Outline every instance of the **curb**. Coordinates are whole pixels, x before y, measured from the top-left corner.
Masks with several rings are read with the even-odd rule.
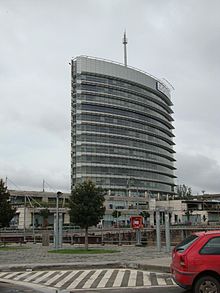
[[[166,273],[170,273],[170,269],[169,266],[156,265],[146,264],[133,263],[111,262],[105,262],[99,263],[101,262],[97,263],[68,263],[46,264],[16,264],[12,265],[0,266],[0,272],[4,272],[9,271],[13,272],[18,271],[30,271],[51,270],[63,270],[88,269],[92,269],[117,268],[122,268],[139,269],[149,271],[159,272]]]
[[[138,269],[149,271],[159,272],[164,273],[170,273],[170,267],[168,266],[151,265],[149,265],[151,264],[139,264],[138,267]]]
[[[123,263],[125,264],[121,264],[122,269],[123,268],[138,269],[146,271],[150,271],[162,273],[170,273],[170,267],[165,265],[155,265],[147,264],[131,263]]]

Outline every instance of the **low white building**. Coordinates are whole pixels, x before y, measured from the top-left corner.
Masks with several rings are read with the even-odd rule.
[[[207,198],[183,199],[170,199],[167,195],[166,199],[161,200],[159,196],[155,198],[150,197],[146,192],[144,197],[107,195],[105,203],[106,212],[102,221],[102,225],[107,226],[114,226],[117,221],[117,225],[125,227],[130,225],[130,217],[139,214],[144,211],[148,213],[149,217],[145,220],[145,224],[150,225],[155,225],[155,218],[156,210],[160,211],[160,218],[161,224],[164,224],[165,214],[168,212],[171,224],[206,224],[220,222],[220,201],[218,198],[214,199]],[[24,225],[26,229],[33,227],[33,223],[37,227],[41,227],[43,224],[43,218],[41,214],[41,210],[47,208],[50,212],[48,219],[48,225],[52,227],[54,223],[54,215],[56,212],[56,193],[48,192],[26,191],[17,191],[11,190],[10,192],[12,205],[13,204],[17,209],[16,217],[12,220],[12,226],[23,229]],[[70,194],[64,192],[63,197],[59,199],[59,210],[63,215],[63,221],[64,225],[69,225],[70,222],[68,210],[68,201]],[[115,218],[112,216],[113,211],[118,211],[121,217]]]

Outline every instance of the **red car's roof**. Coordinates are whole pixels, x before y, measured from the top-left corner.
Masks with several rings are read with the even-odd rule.
[[[193,233],[196,234],[198,236],[202,236],[206,234],[207,235],[215,234],[219,234],[220,236],[220,230],[211,230],[209,231],[205,231],[197,232]]]

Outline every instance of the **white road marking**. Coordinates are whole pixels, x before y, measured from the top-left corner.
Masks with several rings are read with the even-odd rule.
[[[73,272],[69,272],[71,273],[69,274],[63,279],[56,284],[55,287],[61,287],[69,280],[75,275],[77,275],[75,274],[79,271],[71,271]]]
[[[52,278],[45,283],[46,287],[47,286],[53,283],[54,282],[60,277],[65,274],[66,271],[61,271],[59,272]]]
[[[14,280],[19,280],[23,277],[25,277],[31,274],[33,274],[33,272],[25,272],[20,275],[14,278]]]
[[[82,279],[86,277],[86,275],[91,271],[89,270],[82,272],[79,277],[78,277],[67,287],[67,291],[69,289],[74,289],[79,283]]]
[[[113,284],[113,287],[120,287],[121,284],[125,273],[125,270],[119,270],[117,275]]]
[[[158,285],[166,285],[166,283],[165,278],[159,277],[157,277]]]
[[[0,277],[4,277],[3,276],[8,274],[8,272],[0,272]]]
[[[4,278],[8,279],[13,277],[14,276],[18,274],[18,272],[14,272],[12,273],[11,273],[5,276]]]
[[[143,272],[143,285],[146,286],[150,286],[151,284],[151,282],[149,272]]]
[[[69,290],[74,289],[76,290],[81,289],[91,289],[92,284],[94,288],[106,288],[107,283],[109,288],[112,287],[112,288],[121,287],[126,271],[130,274],[126,276],[126,280],[127,284],[124,284],[124,287],[142,287],[151,286],[155,287],[160,286],[174,286],[173,280],[171,285],[167,284],[166,280],[172,280],[170,274],[166,274],[154,273],[154,278],[156,278],[158,285],[152,285],[152,281],[150,276],[150,272],[132,269],[94,269],[92,270],[83,270],[43,271],[35,271],[15,272],[0,272],[0,276],[1,280],[24,283],[36,284],[39,286],[50,286],[54,288],[59,288]],[[136,286],[137,279],[140,278],[139,283],[144,285]]]
[[[97,287],[98,288],[104,288],[111,276],[114,270],[113,269],[109,269],[103,277],[99,283]]]
[[[85,289],[83,288],[87,288],[87,289],[91,287],[92,284],[103,270],[99,269],[100,270],[96,270],[96,271],[85,283],[82,288]]]
[[[128,285],[128,287],[132,287],[136,286],[137,272],[138,271],[132,270],[131,271],[129,280]]]
[[[48,277],[54,273],[54,271],[49,271],[51,272],[44,272],[46,273],[42,276],[33,281],[33,283],[37,283],[36,284],[41,282]]]
[[[29,282],[35,278],[36,277],[40,275],[41,273],[42,275],[42,271],[37,271],[39,272],[35,272],[35,273],[24,280],[25,282]]]

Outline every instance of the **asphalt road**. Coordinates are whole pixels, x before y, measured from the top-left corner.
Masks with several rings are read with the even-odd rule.
[[[130,288],[110,289],[105,289],[105,293],[192,293],[191,291],[187,291],[182,289],[178,287],[173,287],[166,286],[160,287],[156,286],[158,287],[142,288]],[[3,293],[40,293],[34,289],[16,285],[7,283],[4,283],[0,282],[0,292]],[[81,292],[88,293],[100,293],[103,291],[101,290],[95,290],[97,289],[92,290],[90,289],[89,291],[85,289],[86,290],[80,290]],[[71,290],[70,293],[75,293],[79,292],[79,290]]]
[[[6,283],[4,283],[0,282],[0,292],[3,293],[39,293],[39,291],[33,290],[35,289],[20,286],[12,284]]]

